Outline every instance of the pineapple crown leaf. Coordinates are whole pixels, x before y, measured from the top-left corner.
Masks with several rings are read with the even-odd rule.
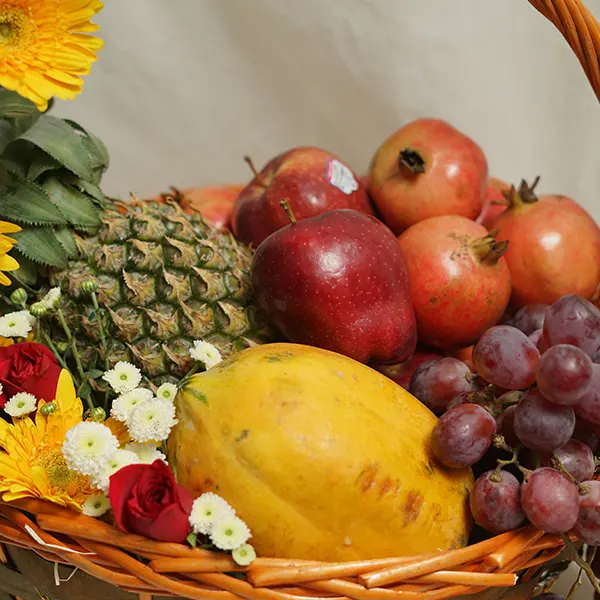
[[[73,230],[92,233],[98,230],[104,210],[104,196],[99,184],[108,164],[108,151],[100,140],[75,122],[40,113],[31,102],[8,90],[0,90],[0,217],[23,226],[23,230],[16,235],[15,255],[23,257],[28,264],[67,267],[68,259],[79,256]],[[31,280],[31,268],[24,270],[21,279]],[[21,278],[16,270],[15,279]]]
[[[44,180],[42,186],[47,193],[51,202],[70,224],[74,226],[89,227],[97,227],[101,225],[101,221],[98,211],[92,202],[81,192],[74,187],[66,184],[54,174],[49,174]]]
[[[56,117],[46,115],[37,120],[30,128],[19,136],[13,143],[19,140],[24,140],[28,141],[48,154],[66,168],[83,178],[94,179],[94,172],[88,155],[88,151],[82,140],[82,134],[78,132],[66,122]]]
[[[41,229],[33,226],[24,226],[22,230],[16,234],[13,234],[17,241],[16,248],[26,257],[32,261],[40,265],[46,265],[61,268],[66,268],[68,264],[68,259],[67,254],[57,239],[54,231],[50,228],[45,228]]]
[[[0,216],[8,220],[19,224],[43,226],[56,225],[63,225],[68,222],[52,203],[46,191],[35,183],[29,181],[10,169],[4,164],[0,162]]]
[[[16,93],[6,89],[0,89],[0,119],[17,119],[39,117],[40,115],[39,111],[33,102],[24,98]]]

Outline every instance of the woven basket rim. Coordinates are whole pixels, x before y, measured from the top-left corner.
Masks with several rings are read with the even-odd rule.
[[[491,588],[512,587],[519,581],[530,581],[542,566],[562,553],[566,544],[560,535],[547,534],[530,525],[491,538],[467,547],[428,555],[334,563],[267,558],[259,557],[247,567],[239,567],[229,555],[177,544],[159,542],[123,532],[110,524],[39,499],[24,499],[12,502],[0,502],[0,560],[6,561],[1,544],[25,548],[52,562],[70,565],[121,589],[139,594],[142,600],[150,600],[153,595],[173,595],[191,599],[233,600],[240,598],[255,600],[296,600],[304,598],[366,599],[413,598],[439,600]],[[527,0],[531,5],[551,22],[563,36],[577,57],[596,95],[600,101],[600,25],[580,0]],[[240,572],[245,573],[245,580],[232,575]],[[577,537],[569,536],[574,543]]]

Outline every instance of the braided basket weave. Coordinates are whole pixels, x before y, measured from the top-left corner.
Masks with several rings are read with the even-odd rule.
[[[490,600],[524,600],[531,597],[537,584],[553,563],[566,564],[564,543],[560,536],[546,534],[530,526],[500,535],[468,547],[429,555],[338,563],[326,563],[265,558],[258,558],[248,567],[240,567],[227,555],[177,544],[157,542],[135,535],[128,535],[106,523],[39,500],[23,500],[8,504],[0,504],[0,564],[0,600],[35,600],[41,598],[49,600],[156,600],[169,597],[202,600],[296,600],[307,599],[364,600],[415,599],[442,600],[447,598],[474,597]],[[555,25],[577,56],[600,101],[600,25],[579,0],[528,0],[530,4]],[[66,583],[68,575],[75,575]]]

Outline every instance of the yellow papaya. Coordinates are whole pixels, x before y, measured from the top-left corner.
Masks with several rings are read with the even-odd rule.
[[[167,447],[179,481],[196,495],[212,490],[229,502],[252,531],[252,542],[260,556],[335,561],[411,555],[464,546],[472,528],[467,499],[474,480],[470,469],[449,470],[437,462],[430,451],[430,436],[437,419],[433,413],[403,388],[376,371],[345,356],[312,347],[285,343],[254,346],[191,378],[177,396],[178,424],[173,428]]]

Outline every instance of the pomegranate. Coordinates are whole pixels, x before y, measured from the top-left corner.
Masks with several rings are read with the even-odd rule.
[[[431,349],[419,346],[409,359],[395,364],[383,365],[378,365],[374,368],[404,388],[408,390],[411,377],[417,368],[424,363],[433,360],[442,358],[445,356]]]
[[[483,225],[488,231],[492,230],[494,221],[508,208],[508,202],[503,193],[510,191],[510,185],[499,179],[491,177],[488,181],[483,201],[483,209],[475,221]]]
[[[187,188],[182,190],[172,187],[170,192],[161,194],[151,199],[157,202],[164,203],[168,201],[176,201],[187,214],[197,212],[208,222],[220,229],[230,227],[230,219],[237,196],[244,187],[243,185],[228,184],[224,185],[206,186]]]
[[[513,290],[511,304],[513,308],[519,308],[527,304],[551,304],[563,296],[577,294],[586,298],[592,297],[600,281],[600,229],[593,219],[583,208],[570,198],[559,195],[548,195],[537,197],[534,191],[539,178],[530,186],[523,180],[517,191],[513,186],[507,196],[510,208],[499,216],[493,226],[498,230],[497,239],[510,241],[509,248],[505,256],[511,275]]]
[[[481,148],[472,140],[446,122],[438,119],[418,119],[404,126],[389,137],[378,149],[372,159],[369,168],[369,194],[386,224],[397,234],[414,224],[428,218],[444,215],[460,215],[474,220],[481,213],[488,174],[487,160]]]
[[[509,301],[511,289],[510,274],[504,257],[508,244],[504,241],[498,241],[481,225],[462,216],[441,216],[425,220],[409,228],[398,239],[407,266],[412,297],[417,321],[419,340],[422,344],[444,349],[464,348],[475,343],[486,330],[500,321]]]

